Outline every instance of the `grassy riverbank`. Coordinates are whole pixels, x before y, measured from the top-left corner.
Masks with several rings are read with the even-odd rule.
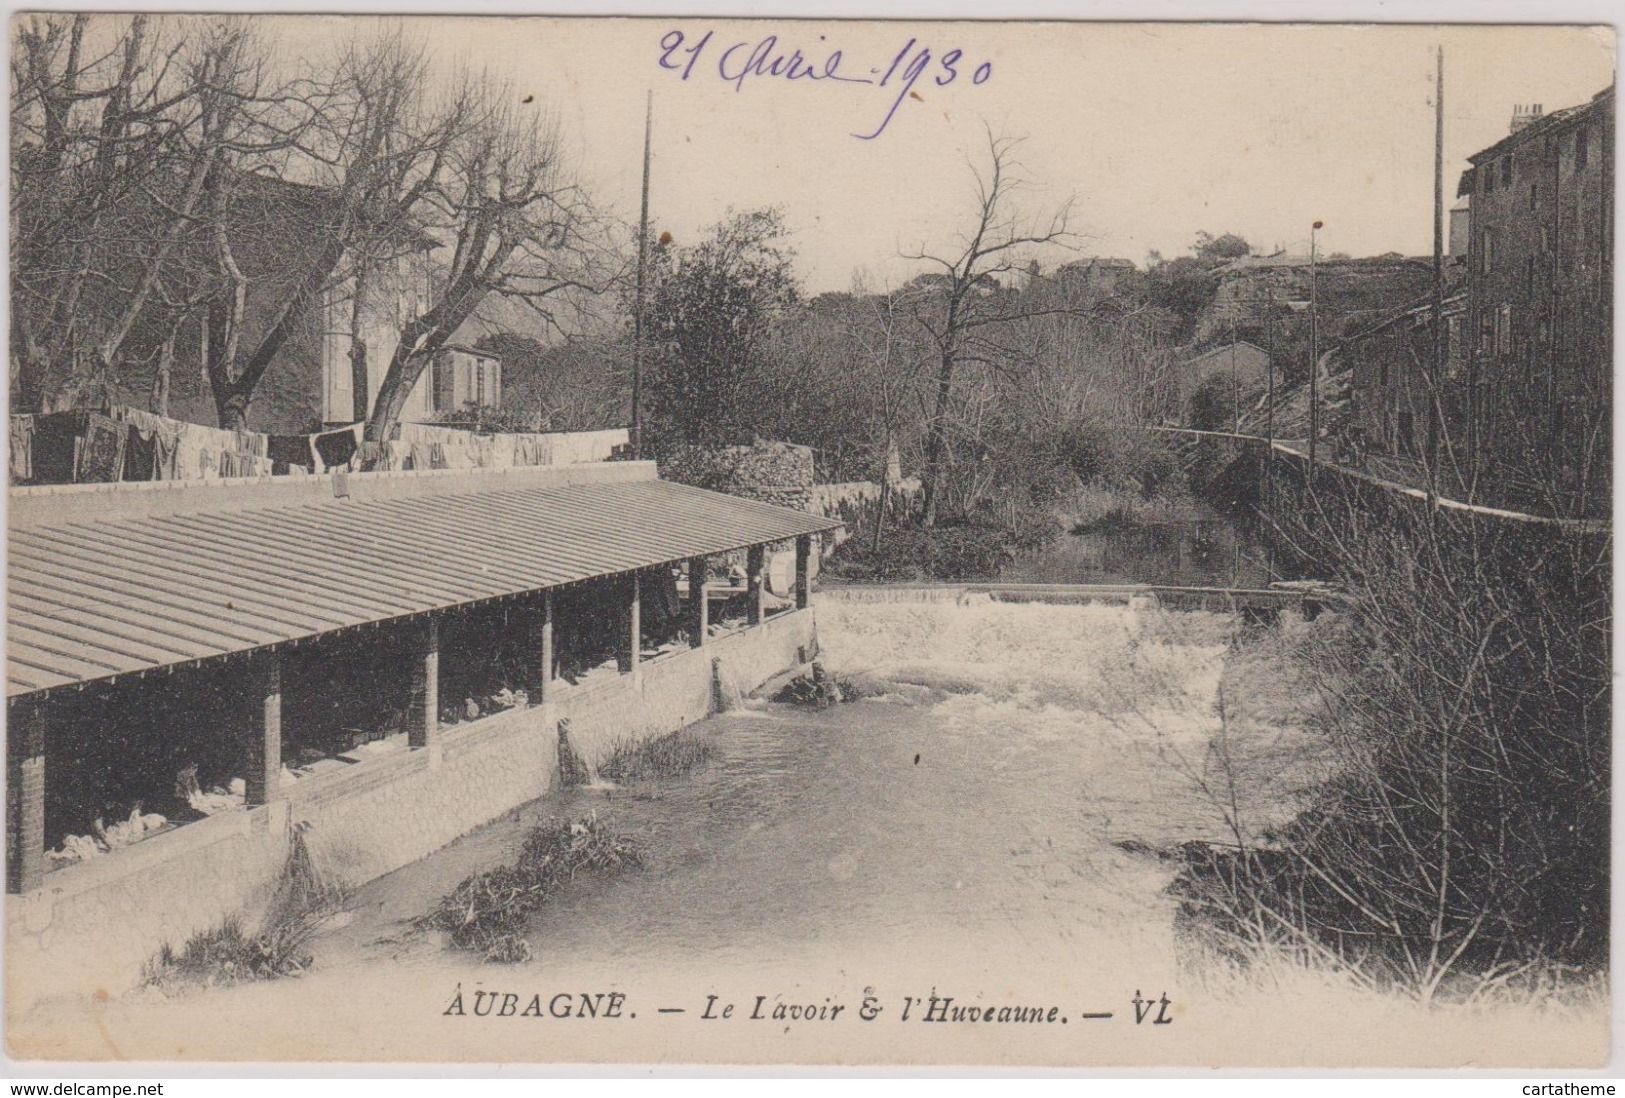
[[[1295,720],[1325,742],[1333,768],[1300,812],[1285,826],[1262,827],[1236,814],[1229,843],[1188,845],[1177,890],[1190,924],[1212,953],[1239,967],[1311,967],[1363,987],[1431,1001],[1583,999],[1600,995],[1608,965],[1609,673],[1608,538],[1417,510],[1376,495],[1345,497],[1327,491],[1311,505],[1295,500],[1296,536],[1349,596],[1346,612],[1282,643],[1244,644],[1231,664],[1252,660],[1266,670],[1258,682],[1289,684],[1283,696],[1302,700]]]

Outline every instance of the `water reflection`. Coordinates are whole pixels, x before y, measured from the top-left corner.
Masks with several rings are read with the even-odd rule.
[[[1272,579],[1266,549],[1240,521],[1215,514],[1181,521],[1153,522],[1115,521],[1098,523],[1060,538],[1043,552],[1015,563],[1003,571],[999,578],[1009,582],[1058,583],[1149,583],[1188,586],[1263,587]]]

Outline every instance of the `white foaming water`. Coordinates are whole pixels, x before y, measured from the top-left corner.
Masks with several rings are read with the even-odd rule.
[[[188,1032],[252,1054],[258,1019],[273,1015],[309,1055],[346,1056],[367,1033],[418,1031],[425,1056],[465,1033],[467,1057],[571,1059],[575,1046],[559,1027],[447,1027],[438,1013],[452,987],[623,988],[644,1011],[658,1004],[700,1009],[710,993],[749,1003],[754,995],[834,996],[852,1005],[872,986],[896,1009],[903,996],[942,993],[968,1002],[1059,1002],[1067,1011],[1114,1010],[1131,1017],[1130,995],[1165,991],[1183,1013],[1157,1040],[1090,1042],[1076,1022],[1062,1031],[921,1030],[900,1046],[893,1030],[859,1023],[827,1034],[827,1044],[784,1046],[786,1059],[896,1059],[900,1048],[947,1064],[1011,1057],[1037,1062],[1212,1063],[1216,1054],[1244,1062],[1281,1062],[1293,1055],[1258,1018],[1279,1016],[1281,999],[1252,996],[1231,1014],[1179,966],[1174,938],[1169,863],[1130,850],[1165,849],[1190,838],[1224,838],[1223,813],[1199,787],[1210,775],[1218,686],[1233,622],[1223,615],[1136,613],[1142,627],[1131,634],[1121,607],[829,601],[818,607],[824,666],[880,695],[829,709],[737,708],[694,729],[714,748],[709,764],[687,777],[615,788],[600,785],[541,800],[360,891],[354,922],[315,943],[316,969],[301,981],[246,986],[177,1003],[134,1001],[96,1009],[94,1030],[131,1052]],[[583,875],[550,899],[527,932],[536,960],[524,966],[484,966],[406,928],[469,873],[509,861],[529,826],[594,813],[607,828],[643,842],[646,868],[609,876]],[[1325,999],[1326,1028],[1384,1056],[1429,1030],[1397,1019],[1386,1000]],[[682,1042],[660,1055],[688,1058],[706,1039],[709,1057],[741,1061],[768,1053],[767,1032],[745,1026],[659,1030],[641,1020],[623,1032]],[[1487,1060],[1513,1056],[1507,1035],[1474,1022],[1451,1031],[1448,1048],[1481,1048]],[[343,1026],[309,1002],[345,1002]],[[1409,1058],[1422,1063],[1436,1043],[1423,1041]]]

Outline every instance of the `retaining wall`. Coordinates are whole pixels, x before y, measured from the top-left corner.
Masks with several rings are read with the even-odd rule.
[[[53,871],[39,890],[7,898],[6,967],[10,1010],[45,994],[123,992],[141,981],[143,965],[167,942],[175,947],[235,912],[252,926],[272,899],[296,827],[301,827],[316,864],[350,886],[365,883],[431,853],[471,830],[551,791],[557,785],[557,721],[570,718],[572,745],[591,766],[601,762],[617,743],[660,736],[706,718],[712,710],[712,661],[719,660],[724,685],[746,693],[813,654],[817,642],[812,610],[777,614],[759,626],[708,639],[706,646],[643,663],[635,674],[580,688],[561,683],[548,704],[446,728],[429,748],[381,756],[338,771],[300,779],[269,805],[212,816],[93,860]]]

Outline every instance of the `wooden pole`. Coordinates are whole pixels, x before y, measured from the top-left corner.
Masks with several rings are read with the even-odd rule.
[[[627,596],[624,608],[623,631],[617,662],[619,671],[624,674],[637,672],[641,652],[641,619],[639,575],[635,572],[628,574],[626,581]]]
[[[45,809],[45,722],[43,714],[35,706],[21,705],[12,707],[8,731],[8,768],[7,783],[8,889],[16,894],[42,887],[46,862]]]
[[[439,694],[440,640],[437,618],[431,616],[425,621],[419,660],[414,667],[414,697],[421,700],[421,708],[409,725],[408,742],[411,748],[426,748],[436,737],[439,726]]]
[[[689,591],[689,602],[687,608],[687,630],[689,634],[691,647],[698,648],[706,645],[708,629],[708,603],[705,586],[708,557],[699,556],[688,559]]]
[[[806,609],[810,604],[810,566],[812,551],[812,535],[802,535],[796,538],[796,568],[795,589],[796,605],[798,609]]]
[[[554,591],[548,589],[542,593],[540,621],[538,625],[537,648],[538,665],[537,670],[534,704],[542,704],[549,700],[553,689],[555,669],[554,615],[555,611]]]
[[[261,699],[260,726],[249,744],[249,757],[246,777],[245,804],[250,806],[265,804],[277,798],[279,793],[282,759],[282,673],[280,652],[271,649],[260,658],[258,689]]]
[[[1322,222],[1316,221],[1312,225],[1311,236],[1310,337],[1309,390],[1308,424],[1309,436],[1307,442],[1309,483],[1313,490],[1317,456],[1319,425],[1319,405],[1318,366],[1319,354],[1318,302],[1318,261],[1316,232],[1322,227]]]
[[[760,625],[764,619],[763,601],[764,597],[764,545],[752,545],[747,552],[747,620],[749,625]]]
[[[1443,141],[1444,125],[1443,100],[1443,45],[1436,47],[1433,261],[1433,280],[1431,310],[1432,352],[1428,373],[1429,405],[1427,483],[1430,494],[1438,495],[1438,472],[1443,416],[1441,388],[1444,375],[1445,340],[1443,331],[1444,263]]]
[[[646,93],[646,113],[643,158],[642,188],[638,259],[636,274],[634,324],[634,349],[630,440],[634,458],[642,458],[642,434],[641,391],[644,353],[643,334],[646,294],[646,273],[648,254],[649,212],[652,124],[652,89]]]

